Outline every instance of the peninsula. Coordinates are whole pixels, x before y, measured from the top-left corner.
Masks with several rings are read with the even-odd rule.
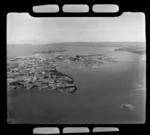
[[[64,63],[69,64],[73,63],[79,66],[85,67],[88,68],[97,68],[107,63],[115,63],[117,62],[116,58],[107,56],[104,54],[93,54],[89,55],[60,55],[56,57],[56,61],[57,60]]]
[[[131,46],[129,47],[121,47],[114,50],[117,51],[126,51],[131,53],[135,53],[141,55],[145,54],[146,52],[145,48],[143,47],[137,47]]]
[[[50,51],[46,51],[36,52],[36,51],[32,53],[34,54],[36,53],[40,54],[44,54],[57,53],[65,52],[67,50],[48,50]]]
[[[51,60],[47,59],[41,60],[43,59],[37,58],[32,58],[28,57],[30,58],[16,58],[10,59],[7,63],[7,85],[8,90],[13,89],[25,89],[30,90],[35,89],[44,90],[42,89],[52,90],[60,92],[63,92],[74,93],[77,89],[74,83],[74,81],[72,77],[68,75],[62,73],[58,71]],[[21,60],[21,62],[18,61]]]
[[[116,63],[117,61],[115,58],[106,56],[105,54],[93,54],[89,55],[58,55],[56,56],[52,59],[47,58],[31,57],[19,57],[10,59],[10,57],[7,61],[7,86],[8,90],[13,89],[25,89],[30,90],[34,89],[45,90],[43,89],[51,90],[59,92],[63,92],[72,93],[76,92],[77,88],[72,77],[61,72],[57,70],[57,62],[68,64],[75,63],[73,64],[87,68],[97,68],[104,64],[109,63]]]

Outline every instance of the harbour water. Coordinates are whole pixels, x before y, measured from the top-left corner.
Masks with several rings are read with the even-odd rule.
[[[30,56],[35,51],[39,51],[52,50],[56,49],[60,50],[62,49],[67,51],[62,53],[61,54],[75,55],[78,54],[82,55],[89,54],[107,54],[105,55],[116,57],[118,61],[117,63],[109,63],[102,66],[98,68],[88,68],[69,66],[58,65],[57,69],[63,73],[72,76],[74,80],[78,90],[74,94],[64,93],[57,92],[48,90],[39,90],[35,91],[21,90],[16,91],[16,90],[9,91],[7,95],[7,110],[15,120],[15,123],[23,124],[27,123],[38,124],[105,124],[109,124],[116,123],[114,124],[127,123],[143,123],[145,120],[146,87],[145,85],[146,71],[146,63],[143,59],[143,55],[128,52],[114,51],[114,49],[118,47],[113,44],[108,46],[95,46],[91,44],[87,46],[72,45],[60,45],[55,46],[45,45],[30,46],[32,45],[12,46],[7,46],[7,56],[10,57]],[[134,106],[133,110],[122,108],[121,107],[122,104],[130,104]],[[57,54],[52,54],[52,56],[60,54],[59,53]]]

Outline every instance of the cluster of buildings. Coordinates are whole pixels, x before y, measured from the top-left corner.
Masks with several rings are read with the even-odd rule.
[[[57,70],[56,67],[51,60],[47,59],[43,59],[31,57],[27,58],[17,58],[11,59],[7,61],[7,88],[10,89],[26,89],[30,90],[31,89],[46,89],[60,91],[64,92],[65,91],[72,93],[76,91],[77,89],[74,83],[74,81],[72,77],[62,73]]]
[[[98,67],[106,63],[118,62],[116,60],[116,59],[100,54],[96,54],[92,55],[73,55],[75,56],[69,55],[58,55],[56,58],[52,59],[47,59],[49,58],[44,59],[36,57],[32,57],[18,58],[8,59],[7,64],[7,83],[8,89],[29,89],[27,90],[34,89],[46,89],[60,91],[67,91],[71,93],[75,92],[77,89],[74,83],[74,81],[72,77],[67,75],[60,72],[56,69],[56,61],[64,62],[68,64],[72,62],[78,65],[86,67]]]
[[[115,59],[116,58],[106,56],[105,54],[95,54],[91,55],[73,55],[75,56],[69,55],[60,55],[56,57],[57,58],[55,59],[60,61],[69,64],[67,63],[72,63],[72,62],[77,64],[78,65],[85,67],[98,67],[106,63],[114,63],[118,61]]]

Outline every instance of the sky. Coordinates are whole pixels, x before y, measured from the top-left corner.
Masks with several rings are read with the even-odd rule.
[[[85,18],[77,17],[66,17],[40,18],[41,17],[37,18],[31,16],[27,13],[8,13],[7,16],[7,44],[11,45],[12,44],[44,44],[48,43],[71,42],[126,42],[124,41],[131,42],[145,42],[145,17],[144,13],[140,12],[139,13],[133,12],[126,12],[121,15],[122,16],[116,17],[83,17]]]

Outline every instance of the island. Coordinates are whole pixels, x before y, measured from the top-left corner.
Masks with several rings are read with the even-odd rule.
[[[140,47],[131,46],[127,47],[121,47],[113,50],[118,51],[126,51],[131,53],[135,53],[141,55],[145,54],[146,52],[146,51],[144,47]]]
[[[35,54],[35,53],[38,54],[44,54],[57,53],[61,53],[67,51],[65,50],[51,50],[47,51],[43,51],[37,52],[36,51],[32,53]]]
[[[132,110],[136,107],[130,104],[121,104],[120,107],[123,109]]]

